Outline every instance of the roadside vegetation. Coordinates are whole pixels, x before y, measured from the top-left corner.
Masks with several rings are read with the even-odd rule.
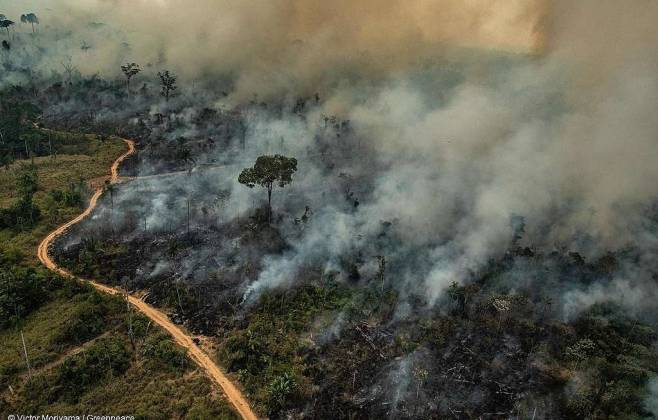
[[[112,161],[125,150],[125,144],[118,139],[35,129],[36,149],[48,140],[58,153],[14,160],[0,169],[0,341],[0,416],[15,413],[79,414],[85,412],[134,415],[138,418],[187,418],[194,419],[217,418],[235,418],[230,408],[205,375],[195,367],[183,350],[146,318],[129,309],[122,298],[103,295],[89,287],[58,276],[40,267],[36,255],[36,248],[41,239],[56,226],[78,214],[85,205],[90,192],[89,183],[103,182]]]

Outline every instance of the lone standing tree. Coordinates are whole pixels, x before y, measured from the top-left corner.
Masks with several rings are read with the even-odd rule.
[[[160,79],[161,85],[162,90],[161,91],[162,96],[164,96],[167,102],[169,100],[171,93],[177,89],[176,82],[176,76],[172,73],[167,70],[163,72],[157,72]]]
[[[129,87],[130,85],[130,80],[135,76],[141,71],[141,69],[139,65],[133,62],[134,63],[128,63],[124,65],[121,66],[121,69],[125,76],[127,81],[126,86]]]
[[[271,204],[272,191],[276,183],[282,188],[286,185],[292,182],[292,175],[297,171],[297,159],[291,158],[280,155],[265,155],[257,158],[255,165],[251,168],[245,168],[240,174],[238,178],[238,182],[245,185],[250,188],[259,185],[267,190],[268,196],[268,219],[271,223],[271,215],[272,211]]]
[[[28,13],[20,16],[20,19],[22,23],[30,23],[32,27],[32,32],[35,33],[35,24],[39,25],[39,20],[35,13]]]
[[[14,26],[14,22],[8,19],[0,19],[0,28],[2,28],[6,29],[7,33],[7,38],[9,41],[10,34],[9,29],[13,24]]]

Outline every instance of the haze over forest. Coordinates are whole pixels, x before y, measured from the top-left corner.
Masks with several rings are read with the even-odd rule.
[[[121,169],[130,180],[107,191],[92,215],[56,242],[57,261],[84,278],[102,276],[107,283],[145,294],[189,330],[217,341],[219,363],[242,382],[258,413],[276,418],[323,418],[334,406],[360,417],[423,418],[628,418],[658,418],[655,331],[638,337],[624,334],[636,323],[652,331],[658,326],[658,118],[658,2],[647,0],[358,0],[194,0],[72,0],[0,1],[0,13],[17,22],[3,32],[0,85],[7,101],[31,102],[41,110],[34,126],[135,139],[138,150]],[[242,173],[264,155],[295,158],[291,179],[274,183],[270,207],[266,192]],[[262,348],[249,341],[262,315],[272,326],[294,313],[306,313],[303,323],[283,330],[290,341],[277,341],[275,331],[259,332]],[[607,393],[632,393],[635,402],[614,415]],[[633,378],[604,370],[604,363],[644,369]],[[279,400],[271,395],[279,378],[292,378],[291,391]],[[447,374],[457,358],[471,376],[456,378]],[[464,342],[483,351],[479,357],[462,361]],[[335,366],[342,357],[352,360],[354,379]],[[621,361],[621,353],[641,345],[636,362]],[[29,11],[39,16],[39,24],[20,23],[18,16]],[[605,328],[615,328],[627,348],[606,343],[613,333]],[[301,295],[324,292],[309,309]],[[23,141],[10,153],[18,158],[29,142]],[[285,347],[299,359],[274,356]],[[370,353],[356,361],[360,344]],[[174,78],[168,91],[163,73]],[[127,69],[140,68],[127,79]]]

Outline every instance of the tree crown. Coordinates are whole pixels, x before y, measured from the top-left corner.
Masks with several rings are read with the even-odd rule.
[[[120,66],[122,71],[128,79],[130,79],[141,71],[141,69],[139,65],[133,62],[134,63],[127,63],[127,64]]]
[[[258,185],[270,189],[276,182],[281,188],[292,182],[292,175],[297,171],[297,159],[278,155],[266,155],[258,157],[253,167],[244,169],[239,176],[238,181],[250,188]]]
[[[162,72],[158,72],[158,75],[161,81],[161,84],[165,87],[169,88],[171,90],[175,90],[176,88],[175,84],[177,79],[175,75],[166,70],[167,71]]]
[[[30,23],[39,24],[39,20],[35,13],[28,13],[20,16],[20,19],[22,23]]]

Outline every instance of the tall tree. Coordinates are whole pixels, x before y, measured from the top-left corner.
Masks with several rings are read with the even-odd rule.
[[[35,33],[35,24],[39,25],[39,20],[35,13],[28,13],[26,14],[22,14],[20,17],[21,22],[24,23],[30,23],[32,27],[32,32]]]
[[[38,174],[34,166],[22,168],[20,172],[16,175],[16,185],[20,198],[26,201],[31,200],[32,196],[37,192],[38,188]]]
[[[14,22],[8,19],[0,19],[0,28],[2,28],[6,29],[7,33],[7,34],[8,39],[10,35],[9,28],[10,27],[14,25]]]
[[[76,70],[75,66],[73,65],[72,58],[71,56],[65,56],[64,60],[61,64],[67,76],[67,83],[72,86],[72,82],[73,74]]]
[[[29,166],[21,169],[16,178],[16,185],[19,197],[18,209],[22,212],[21,217],[28,217],[32,225],[39,216],[39,210],[33,203],[33,197],[38,189],[38,174],[35,166]]]
[[[40,114],[40,110],[35,106],[28,102],[18,102],[10,100],[0,104],[0,152],[6,157],[9,155],[22,155],[24,149],[26,158],[30,158],[26,134],[31,134],[34,130],[34,123]],[[6,162],[8,159],[0,159]]]
[[[176,82],[177,79],[175,75],[167,70],[163,72],[158,72],[158,77],[159,75],[162,91],[161,89],[161,94],[165,97],[166,101],[168,101],[172,92],[177,89]]]
[[[282,188],[292,182],[292,175],[297,171],[297,159],[278,155],[266,155],[258,157],[253,167],[244,169],[240,174],[238,178],[238,182],[245,185],[250,188],[259,185],[267,190],[268,198],[268,218],[271,223],[271,199],[274,186],[277,185]]]
[[[177,137],[177,144],[178,142],[176,156],[186,167],[189,175],[191,174],[195,160],[192,155],[192,152],[188,146],[187,148],[186,141],[187,141],[185,137]]]
[[[130,84],[130,80],[135,76],[141,71],[141,69],[139,65],[133,62],[134,63],[128,63],[126,64],[121,66],[121,69],[125,76],[127,80],[127,86],[129,87]]]

